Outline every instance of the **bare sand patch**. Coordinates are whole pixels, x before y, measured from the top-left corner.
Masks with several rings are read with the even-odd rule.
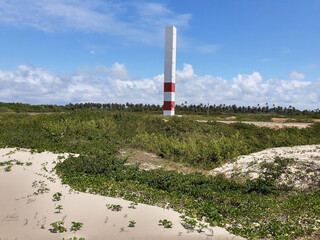
[[[258,178],[261,173],[261,164],[265,162],[274,162],[275,157],[288,158],[294,159],[294,162],[289,166],[287,171],[281,177],[281,181],[286,183],[291,182],[295,186],[303,189],[315,186],[320,186],[320,145],[303,145],[305,146],[286,147],[272,148],[248,155],[238,157],[238,159],[234,162],[227,163],[220,167],[214,169],[210,171],[211,175],[223,174],[227,177],[235,176],[247,179],[253,179]]]
[[[196,172],[199,172],[208,175],[209,171],[188,166],[185,165],[185,164],[172,161],[162,158],[151,152],[148,152],[136,149],[122,149],[118,151],[120,153],[122,157],[126,157],[127,159],[127,165],[138,164],[140,169],[149,170],[157,169],[162,168],[165,170],[175,170],[181,173],[188,174]]]
[[[227,121],[223,120],[217,120],[217,122],[228,124],[237,123],[251,124],[260,127],[266,127],[274,129],[289,128],[296,128],[301,129],[310,127],[313,123],[297,122],[284,122],[286,121],[280,122],[265,122],[247,121],[239,121],[231,120]],[[206,123],[209,120],[195,120],[198,122]]]
[[[67,154],[54,154],[49,152],[33,153],[25,149],[16,150],[12,148],[0,149],[0,163],[11,161],[11,168],[6,170],[6,165],[0,166],[0,239],[13,240],[56,240],[73,237],[83,237],[88,240],[110,239],[114,240],[131,239],[201,239],[244,239],[228,233],[225,229],[213,226],[201,233],[195,231],[189,232],[180,224],[179,213],[172,210],[138,203],[136,209],[129,208],[131,202],[122,199],[106,197],[87,193],[75,192],[67,185],[63,185],[60,180],[52,169],[59,160],[59,156],[67,157]],[[51,223],[62,220],[68,232],[52,233]],[[167,219],[173,222],[173,228],[166,229],[158,225],[159,219]],[[72,221],[83,223],[83,227],[78,231],[74,232],[70,231]],[[117,204],[122,206],[122,210],[116,213],[107,208],[106,204]],[[53,194],[58,192],[62,193],[61,200],[53,202]],[[128,227],[130,219],[136,222],[135,227]],[[59,204],[64,208],[59,211],[55,209]]]
[[[234,120],[238,118],[234,116],[229,116],[231,117],[226,117],[222,118],[218,117],[219,120]]]
[[[285,122],[281,123],[275,122],[261,122],[245,121],[241,121],[241,122],[241,123],[250,124],[260,127],[266,127],[276,129],[284,128],[288,127],[291,128],[293,127],[301,129],[309,127],[314,123],[309,123],[291,122]],[[229,124],[233,123],[240,122],[240,121],[217,121],[218,122]]]
[[[281,118],[273,118],[270,120],[277,123],[281,123],[288,122],[289,120],[293,120],[295,119]]]

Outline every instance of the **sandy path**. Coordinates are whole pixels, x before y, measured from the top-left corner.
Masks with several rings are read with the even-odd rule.
[[[255,126],[261,127],[278,128],[291,127],[295,127],[300,129],[305,128],[306,128],[312,125],[314,123],[309,123],[291,122],[278,123],[276,122],[259,122],[245,121],[241,121],[241,123],[250,124],[257,125]],[[218,122],[227,123],[227,124],[239,122],[240,121],[216,121]]]
[[[130,201],[71,191],[67,185],[62,185],[54,172],[50,172],[59,155],[48,152],[32,154],[26,150],[0,149],[0,162],[16,159],[24,163],[33,162],[31,166],[13,164],[11,171],[5,172],[5,166],[0,166],[0,240],[57,240],[76,236],[83,237],[87,240],[93,240],[108,239],[112,240],[133,239],[170,239],[244,239],[230,234],[223,228],[215,227],[208,229],[201,233],[196,231],[190,232],[183,228],[179,221],[180,214],[172,210],[167,210],[158,207],[140,204],[135,209],[129,208]],[[64,226],[68,228],[66,233],[52,233],[50,223],[64,220]],[[165,218],[173,222],[173,228],[166,229],[158,225],[158,221]],[[76,232],[70,232],[71,221],[84,223],[82,229]],[[116,212],[107,209],[106,204],[118,204],[122,206],[122,211]],[[62,197],[60,201],[52,201],[52,195],[57,192],[62,192]],[[37,195],[32,194],[42,188],[49,188],[48,192]],[[132,228],[128,227],[129,220],[136,220],[136,226]],[[54,209],[58,205],[63,205],[62,209],[60,214]]]
[[[300,129],[305,128],[306,128],[312,125],[314,123],[309,123],[291,122],[278,123],[276,122],[262,122],[244,121],[216,121],[219,122],[229,124],[233,123],[242,122],[240,123],[251,124],[260,127],[266,127],[273,128],[277,129],[287,127],[295,127]]]

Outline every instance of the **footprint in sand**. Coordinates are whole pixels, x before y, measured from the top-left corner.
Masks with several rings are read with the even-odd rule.
[[[29,204],[36,201],[35,197],[34,199],[30,198],[29,197],[26,203],[27,204]]]
[[[12,213],[14,214],[10,214],[5,217],[2,221],[2,222],[13,221],[18,221],[19,219],[19,215],[16,213]]]

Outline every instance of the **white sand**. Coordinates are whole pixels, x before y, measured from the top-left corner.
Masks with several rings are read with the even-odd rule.
[[[228,124],[240,122],[242,123],[255,125],[259,127],[266,127],[280,129],[278,128],[291,127],[295,127],[300,129],[309,127],[314,123],[310,123],[292,122],[286,122],[282,123],[274,122],[264,122],[246,121],[216,121],[219,122]]]
[[[303,145],[305,146],[283,147],[267,149],[259,152],[248,155],[240,156],[235,162],[227,163],[220,167],[210,171],[210,174],[214,175],[223,173],[226,177],[237,176],[253,179],[258,177],[261,173],[260,165],[264,162],[273,162],[275,157],[287,158],[291,158],[296,161],[289,166],[287,172],[281,176],[283,182],[290,182],[297,187],[303,189],[320,184],[320,145]]]
[[[112,240],[123,239],[154,239],[244,239],[228,233],[225,229],[217,227],[210,228],[201,233],[196,231],[190,232],[182,227],[179,218],[180,214],[172,210],[167,210],[158,207],[140,204],[134,209],[128,208],[130,202],[125,200],[71,191],[67,185],[62,185],[55,173],[51,171],[59,155],[48,152],[31,154],[28,150],[17,150],[10,148],[0,149],[0,162],[16,159],[22,162],[32,162],[31,166],[13,164],[12,170],[8,172],[4,171],[5,166],[0,166],[0,240],[56,240],[73,237],[83,237],[87,240],[93,240],[108,239]],[[68,232],[60,233],[52,233],[50,223],[63,220]],[[32,187],[34,181],[43,181],[50,190],[46,193],[37,195],[32,194],[40,187]],[[158,225],[159,219],[167,219],[173,222],[173,228],[166,229]],[[72,221],[84,223],[82,229],[74,233],[70,231]],[[107,209],[106,204],[119,204],[124,208],[119,213]],[[62,192],[62,197],[60,201],[52,201],[52,195],[57,192]],[[132,228],[128,227],[130,219],[136,221],[136,226]],[[63,206],[61,213],[57,213],[55,208],[58,204]],[[43,169],[45,166],[48,172]]]

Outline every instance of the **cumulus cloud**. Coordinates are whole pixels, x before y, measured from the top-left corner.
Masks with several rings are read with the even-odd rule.
[[[305,77],[305,74],[301,73],[296,72],[298,71],[293,70],[289,75],[289,79],[294,79],[301,80],[305,79],[306,75]]]
[[[22,0],[0,0],[0,22],[14,26],[21,27],[25,26],[34,28],[42,31],[49,32],[73,30],[77,31],[86,32],[106,33],[112,35],[119,36],[131,40],[142,42],[149,44],[161,44],[163,39],[162,35],[164,27],[168,25],[175,25],[179,27],[187,26],[191,16],[190,14],[180,14],[173,11],[161,3],[153,3],[141,1],[134,3],[127,1],[121,2],[117,1],[89,0],[57,0],[53,1],[41,0],[34,0],[30,1]]]
[[[100,66],[93,69],[86,67],[80,67],[72,74],[59,75],[51,72],[49,70],[31,65],[24,65],[20,66],[14,71],[0,71],[0,101],[13,102],[25,102],[37,104],[41,103],[46,104],[52,103],[59,104],[65,104],[69,102],[151,102],[156,102],[155,96],[159,95],[161,90],[161,78],[157,77],[153,79],[141,79],[135,80],[129,73],[125,65],[116,62],[111,68]]]
[[[239,74],[230,81],[222,78],[210,75],[199,76],[195,74],[192,66],[188,64],[184,64],[184,68],[177,71],[176,76],[177,81],[176,86],[176,102],[181,103],[185,101],[189,103],[207,103],[208,101],[212,104],[232,104],[250,106],[256,106],[256,104],[265,104],[267,101],[270,105],[272,104],[286,106],[292,105],[299,108],[314,109],[319,108],[320,96],[320,79],[313,82],[309,81],[277,79],[276,78],[263,81],[263,79],[259,72],[254,72],[251,74]]]
[[[56,74],[46,69],[30,65],[23,65],[12,71],[0,71],[0,101],[9,102],[25,102],[35,104],[63,104],[81,102],[97,102],[104,103],[111,102],[124,103],[128,102],[137,103],[162,104],[163,98],[163,73],[151,78],[134,78],[124,64],[116,62],[112,67],[100,66],[93,68],[83,66],[78,68],[71,74]],[[190,64],[184,64],[184,68],[176,71],[176,103],[180,104],[186,101],[190,104],[208,103],[215,104],[232,104],[249,106],[266,103],[287,106],[292,105],[298,108],[314,109],[319,108],[320,96],[320,78],[315,81],[303,81],[296,79],[270,79],[265,82],[258,71],[251,74],[239,74],[230,81],[217,76],[208,75],[198,76]]]

